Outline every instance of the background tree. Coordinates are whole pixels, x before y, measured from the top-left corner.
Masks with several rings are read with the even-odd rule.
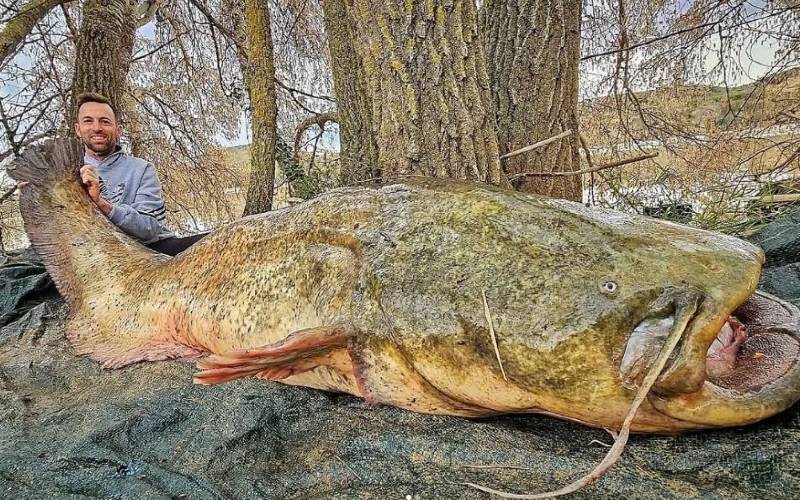
[[[83,92],[94,92],[107,96],[120,114],[119,121],[123,122],[126,108],[124,96],[127,91],[127,80],[132,57],[137,20],[134,15],[136,11],[136,3],[130,0],[87,0],[81,11],[82,19],[76,43],[76,54],[70,103],[67,109],[66,125],[69,130],[76,117],[75,98]]]
[[[517,190],[538,193],[553,197],[582,201],[581,176],[525,176],[512,179],[516,175],[531,172],[567,172],[580,170],[578,123],[577,118],[580,42],[581,0],[567,0],[555,3],[542,0],[485,0],[480,11],[480,25],[496,117],[499,152],[503,155],[569,130],[573,133],[529,153],[504,159],[504,170]]]
[[[0,33],[0,62],[4,62],[7,58],[15,52],[18,47],[31,32],[36,25],[55,7],[66,3],[70,0],[30,0],[29,2],[21,6],[19,10],[9,19],[5,23]]]
[[[406,174],[452,177],[500,184],[505,181],[500,170],[497,141],[483,53],[478,36],[476,7],[472,0],[409,2],[394,0],[377,3],[361,0],[345,0],[346,12],[354,27],[352,41],[358,64],[363,67],[366,86],[364,98],[372,111],[372,131],[375,135],[378,167],[384,178]]]
[[[246,0],[247,38],[247,66],[243,70],[246,76],[248,94],[252,113],[251,169],[243,216],[267,211],[272,208],[275,167],[275,145],[277,118],[275,79],[269,2],[265,0]]]
[[[354,41],[356,28],[346,13],[344,0],[325,0],[323,3],[329,56],[336,98],[340,145],[340,182],[345,185],[369,179],[379,179],[381,175],[377,153],[370,102],[367,96],[367,87],[365,70],[355,51]]]

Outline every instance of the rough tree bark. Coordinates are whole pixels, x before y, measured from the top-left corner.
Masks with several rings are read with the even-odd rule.
[[[372,131],[372,116],[370,104],[367,94],[365,72],[354,50],[354,28],[345,10],[344,0],[324,0],[323,4],[327,39],[337,105],[337,111],[339,127],[341,173],[339,183],[346,185],[370,179],[379,179],[380,175],[375,137]]]
[[[70,0],[31,0],[22,6],[17,14],[7,22],[0,32],[0,63],[4,63],[6,59],[14,54],[19,46],[30,33],[36,24],[55,7],[68,2]]]
[[[122,116],[117,121],[124,121],[125,109],[124,94],[127,89],[127,75],[130,67],[137,21],[135,14],[136,2],[131,0],[87,0],[82,9],[83,18],[76,43],[76,56],[71,99],[67,110],[66,125],[71,128],[76,116],[75,101],[78,94],[85,92],[96,92],[108,97]]]
[[[367,101],[371,109],[371,124],[377,147],[378,166],[384,178],[407,174],[473,179],[497,184],[506,183],[500,169],[497,142],[484,57],[477,31],[477,14],[473,0],[390,0],[379,2],[364,0],[345,0],[345,9],[352,23],[353,45],[358,62],[364,70]]]
[[[246,86],[248,91],[252,116],[251,169],[249,183],[243,215],[249,215],[268,211],[272,209],[275,169],[275,152],[277,112],[275,82],[275,74],[269,6],[269,0],[246,0],[247,60],[242,69],[246,75]]]
[[[557,2],[546,0],[485,0],[480,13],[480,24],[497,119],[499,149],[502,155],[569,130],[576,132],[535,151],[503,160],[504,170],[509,177],[524,172],[576,171],[580,169],[577,128],[578,78],[580,48],[581,0],[565,0]],[[580,201],[582,196],[580,176],[522,177],[513,186],[521,191],[534,192],[553,197]]]

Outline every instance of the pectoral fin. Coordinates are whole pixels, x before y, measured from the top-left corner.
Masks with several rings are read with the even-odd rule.
[[[200,384],[216,384],[247,377],[254,377],[272,380],[280,380],[330,364],[342,357],[336,355],[338,351],[346,349],[351,335],[350,331],[344,327],[321,327],[295,331],[280,341],[269,345],[252,349],[237,350],[223,354],[212,355],[198,362],[199,371],[194,375],[194,382]]]

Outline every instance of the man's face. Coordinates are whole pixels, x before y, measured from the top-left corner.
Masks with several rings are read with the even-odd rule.
[[[75,126],[76,134],[83,142],[87,148],[99,156],[105,156],[112,152],[117,143],[122,132],[121,128],[117,124],[113,111],[108,104],[94,102],[86,102],[79,108],[78,121]]]

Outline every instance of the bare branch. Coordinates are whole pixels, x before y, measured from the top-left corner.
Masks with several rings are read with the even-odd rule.
[[[607,169],[621,166],[653,158],[658,156],[658,152],[656,152],[621,160],[576,171],[568,172],[531,172],[521,173],[510,177],[510,180],[527,176],[543,176],[550,177],[578,175],[595,172]]]
[[[578,136],[580,145],[585,154],[585,158],[590,170],[592,170],[590,177],[589,193],[591,205],[595,205],[595,189],[594,166],[592,156],[589,149],[585,138],[583,134],[579,132]]]
[[[706,28],[711,28],[715,27],[720,23],[722,19],[716,20],[681,29],[632,44],[627,47],[591,54],[581,57],[581,61],[593,59],[629,51],[677,36]],[[787,12],[800,9],[800,6],[791,6],[784,9],[756,18],[746,20],[740,23],[732,24],[729,28],[743,26],[781,15]]]
[[[19,143],[16,143],[16,148],[19,150],[41,139],[49,137],[53,137],[57,134],[55,130],[49,130],[32,136]],[[12,155],[17,154],[17,150],[16,152],[15,149],[10,149],[1,153],[0,154],[0,162],[1,162]]]
[[[15,185],[9,189],[0,196],[0,204],[1,204],[7,199],[13,195],[14,193],[18,188],[19,187]]]
[[[318,125],[322,131],[328,122],[338,122],[337,113],[320,113],[303,120],[297,127],[294,139],[294,151],[295,159],[297,159],[299,154],[301,140],[304,133],[307,129],[314,125]]]
[[[779,114],[784,116],[792,120],[799,121],[800,121],[800,116],[792,114],[788,111],[784,110],[779,113]]]
[[[557,135],[522,148],[508,153],[500,157],[501,160],[505,159],[534,150],[538,148],[542,147],[572,134],[572,130],[567,130]],[[518,175],[513,177],[519,177]]]
[[[73,40],[76,40],[78,36],[78,30],[72,18],[66,5],[63,2],[60,6],[65,20],[65,24],[66,24],[68,28]]]
[[[195,6],[206,18],[210,24],[211,24],[235,45],[239,56],[241,60],[247,60],[247,52],[245,47],[241,43],[237,36],[221,23],[211,12],[204,3],[199,0],[189,0],[191,4]]]
[[[149,51],[140,55],[137,55],[132,58],[131,62],[137,62],[141,60],[149,57],[158,52],[164,48],[176,42],[178,39],[187,34],[187,32],[181,32],[174,37],[161,44]]]
[[[67,2],[69,0],[31,0],[21,8],[18,14],[8,21],[0,32],[0,63],[4,63],[8,57],[15,53],[17,48],[33,29],[35,25],[55,7]]]
[[[310,98],[328,101],[331,102],[336,102],[336,99],[334,97],[325,95],[318,96],[304,91],[300,89],[294,88],[289,86],[280,80],[276,78],[276,84],[280,87],[292,94],[296,93]]]

